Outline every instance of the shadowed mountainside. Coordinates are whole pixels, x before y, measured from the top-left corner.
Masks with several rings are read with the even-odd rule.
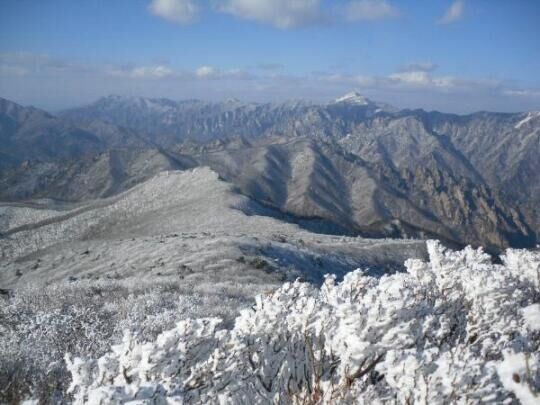
[[[535,246],[540,227],[540,185],[535,174],[540,172],[540,113],[506,114],[482,112],[464,116],[417,110],[398,110],[352,93],[331,103],[290,102],[278,104],[243,103],[237,100],[215,103],[108,96],[88,106],[63,112],[60,119],[35,109],[22,107],[4,100],[1,105],[1,138],[7,140],[0,176],[0,198],[13,201],[36,198],[57,198],[72,201],[109,196],[127,189],[160,171],[190,168],[199,165],[209,166],[224,179],[236,185],[240,191],[265,204],[297,216],[329,220],[347,230],[367,236],[416,237],[437,237],[456,244],[472,243],[496,250],[508,246]],[[26,138],[38,140],[34,149],[24,148]],[[68,139],[66,149],[57,142]],[[50,132],[38,132],[42,126]]]

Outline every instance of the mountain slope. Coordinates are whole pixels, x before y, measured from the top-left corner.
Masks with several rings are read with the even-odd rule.
[[[218,103],[203,102],[198,100],[176,101],[135,97],[108,96],[100,99],[94,103],[84,107],[67,110],[61,113],[61,117],[77,122],[83,122],[89,120],[98,120],[138,130],[154,142],[164,146],[170,146],[185,140],[208,141],[233,136],[257,137],[271,135],[304,135],[309,132],[313,136],[335,136],[346,132],[354,123],[362,120],[366,117],[390,108],[363,98],[364,104],[357,102],[363,96],[352,94],[349,98],[325,105],[320,105],[299,101],[276,104],[244,103],[234,100]]]
[[[483,245],[494,251],[509,246],[534,246],[540,235],[540,187],[536,174],[540,169],[540,113],[517,114],[479,113],[462,116],[417,110],[399,110],[374,102],[357,93],[351,93],[330,103],[287,102],[278,104],[243,103],[235,99],[216,104],[193,100],[177,102],[170,100],[112,96],[103,98],[88,106],[63,112],[61,120],[91,133],[104,145],[106,155],[91,154],[95,164],[68,163],[72,170],[66,170],[60,160],[52,166],[30,162],[29,168],[20,166],[0,176],[3,187],[2,198],[11,200],[41,197],[55,197],[70,200],[81,200],[111,195],[147,178],[158,171],[207,165],[254,199],[296,216],[320,218],[330,221],[351,232],[374,236],[415,237],[434,236],[454,243]],[[151,165],[146,176],[143,163],[149,150],[157,151],[163,164]],[[57,185],[80,184],[79,178],[89,182],[85,188]],[[59,175],[53,180],[49,179],[54,171]],[[112,150],[127,149],[120,153]]]
[[[524,221],[497,198],[486,185],[467,178],[468,168],[436,138],[423,142],[425,150],[418,150],[410,156],[393,157],[394,136],[376,136],[374,145],[365,139],[357,151],[350,138],[341,144],[325,143],[304,138],[263,140],[238,148],[234,144],[221,143],[213,148],[188,146],[178,149],[179,153],[191,156],[198,164],[211,166],[225,179],[237,185],[243,193],[294,215],[325,218],[360,234],[379,237],[435,237],[458,243],[478,243],[490,249],[511,244],[531,244],[535,235]],[[415,142],[420,135],[407,140],[403,136],[400,142]]]
[[[536,229],[540,230],[540,182],[537,177],[540,172],[540,114],[533,112],[521,114],[505,114],[479,113],[460,118],[447,115],[433,114],[429,117],[433,130],[445,137],[469,160],[471,164],[489,186],[498,192],[507,203],[518,206],[528,222],[534,225]]]
[[[21,163],[26,160],[38,158],[44,160],[55,158],[71,158],[81,156],[85,154],[98,152],[104,150],[105,146],[104,142],[95,135],[68,122],[53,116],[43,111],[30,107],[24,107],[4,99],[0,98],[0,142],[2,146],[2,158],[0,162],[0,168]]]
[[[181,162],[155,149],[127,149],[109,149],[104,152],[75,159],[58,159],[44,162],[36,161],[31,161],[14,168],[0,170],[0,200],[7,201],[16,201],[40,198],[49,198],[67,201],[80,201],[111,196],[128,189],[162,171],[183,169],[187,167]]]
[[[72,206],[56,207],[44,201],[40,206],[0,204],[0,213],[8,219],[2,223],[0,283],[3,287],[48,282],[72,277],[81,278],[105,277],[114,274],[116,278],[139,277],[185,277],[188,284],[210,279],[217,282],[232,283],[250,279],[277,283],[284,278],[304,277],[318,282],[328,269],[343,274],[357,267],[370,267],[375,273],[382,268],[399,268],[404,259],[410,256],[422,256],[425,251],[421,241],[381,241],[314,233],[303,228],[303,220],[296,223],[236,192],[233,186],[219,179],[216,173],[207,168],[198,168],[191,171],[176,171],[164,172],[116,196]]]

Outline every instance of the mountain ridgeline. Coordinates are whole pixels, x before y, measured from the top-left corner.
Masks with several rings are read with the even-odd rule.
[[[496,252],[505,247],[535,247],[540,234],[540,113],[497,113],[481,112],[468,115],[457,115],[419,110],[400,110],[368,99],[357,93],[351,93],[330,103],[318,104],[300,101],[275,104],[244,103],[237,100],[213,103],[195,100],[181,101],[113,96],[103,98],[90,105],[65,111],[56,116],[31,107],[24,107],[0,98],[0,200],[15,202],[43,198],[78,201],[115,195],[165,170],[182,170],[199,166],[208,166],[246,195],[259,202],[300,218],[319,218],[333,223],[350,233],[373,237],[436,237],[454,245],[474,244]]]

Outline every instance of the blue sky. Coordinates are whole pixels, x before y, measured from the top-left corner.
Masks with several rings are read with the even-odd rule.
[[[0,96],[52,110],[86,103],[108,94],[136,95],[177,99],[192,98],[219,100],[234,97],[251,101],[275,101],[300,98],[326,102],[349,90],[357,90],[372,98],[402,107],[417,107],[462,113],[478,110],[514,111],[540,109],[540,1],[532,0],[219,0],[0,0]]]

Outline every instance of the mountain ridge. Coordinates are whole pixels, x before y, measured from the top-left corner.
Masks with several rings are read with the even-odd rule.
[[[533,174],[540,171],[540,119],[533,113],[496,113],[482,112],[460,115],[420,110],[392,110],[353,92],[333,102],[322,104],[303,102],[268,103],[244,103],[237,100],[211,103],[198,100],[179,101],[115,96],[105,97],[88,106],[63,112],[59,117],[45,117],[90,134],[98,140],[99,151],[89,149],[87,160],[60,154],[53,159],[36,154],[43,161],[24,164],[16,157],[0,174],[1,198],[9,200],[60,196],[73,200],[113,195],[163,170],[180,170],[197,166],[209,166],[252,198],[291,214],[324,218],[355,232],[371,236],[414,237],[435,236],[461,244],[481,244],[492,250],[510,246],[535,246],[540,225],[540,187]],[[77,191],[77,186],[86,173],[94,173],[96,186]],[[156,163],[145,168],[151,149]],[[51,164],[48,173],[59,180],[46,180],[43,175]],[[63,169],[70,160],[71,172]]]

